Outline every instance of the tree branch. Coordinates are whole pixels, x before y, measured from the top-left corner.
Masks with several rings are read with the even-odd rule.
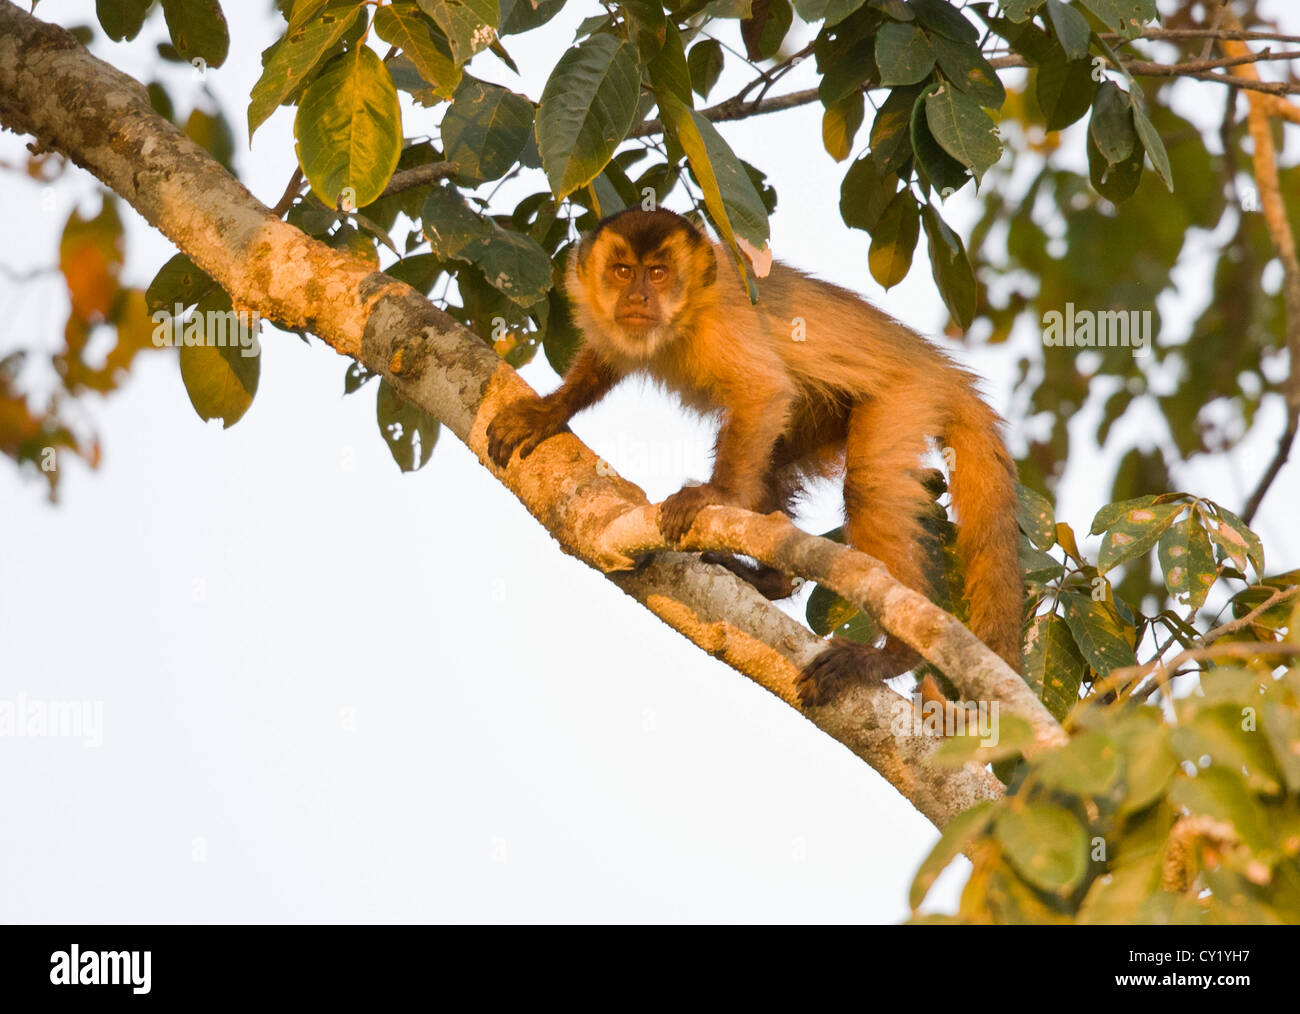
[[[486,425],[504,403],[535,394],[484,342],[406,285],[278,220],[202,149],[153,111],[141,85],[88,54],[68,32],[35,19],[7,0],[0,0],[0,123],[68,156],[131,204],[229,292],[239,304],[293,328],[306,329],[386,378],[402,396],[436,417],[486,464]],[[539,446],[527,460],[493,472],[571,553],[598,569],[689,639],[792,704],[797,672],[824,644],[723,569],[674,554],[656,554],[638,570],[623,552],[609,552],[604,532],[624,515],[650,516],[643,491],[617,476],[572,434],[561,434]],[[891,729],[906,701],[883,686],[846,691],[833,704],[804,711],[805,716],[865,759],[939,827],[971,802],[1000,794],[998,782],[978,764],[944,770],[929,760],[938,740]],[[836,584],[867,601],[885,600],[885,628],[940,657],[981,657],[978,667],[990,677],[1006,666],[967,632],[950,646],[946,630],[901,626],[912,593],[891,581],[878,564],[838,560],[833,553],[822,560]],[[727,543],[765,532],[769,520],[741,511],[714,509],[705,530],[728,525]]]
[[[1283,268],[1283,292],[1286,315],[1285,341],[1289,354],[1289,371],[1285,387],[1287,424],[1272,462],[1246,505],[1244,520],[1249,523],[1287,459],[1300,422],[1300,260],[1281,189],[1277,165],[1277,155],[1270,121],[1276,105],[1253,93],[1248,95],[1249,107],[1248,123],[1254,149],[1253,158],[1255,181],[1259,191],[1260,204],[1270,236]],[[1225,52],[1232,56],[1242,56],[1250,52],[1243,41],[1229,40],[1222,43]],[[1235,14],[1228,10],[1224,21],[1232,28],[1240,29],[1241,25]],[[1244,66],[1240,69],[1246,77],[1259,78],[1255,66]]]

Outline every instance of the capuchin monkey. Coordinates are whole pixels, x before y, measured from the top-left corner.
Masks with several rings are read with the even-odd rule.
[[[669,544],[680,543],[703,506],[724,504],[760,512],[791,511],[793,500],[809,478],[843,474],[847,543],[880,560],[901,583],[926,595],[927,536],[921,518],[931,499],[923,483],[929,438],[941,441],[952,471],[950,484],[972,631],[1019,673],[1022,602],[1014,464],[998,434],[1000,418],[975,392],[975,379],[923,338],[851,292],[775,263],[754,306],[736,272],[724,269],[727,248],[713,244],[688,220],[670,211],[632,209],[606,218],[582,239],[570,258],[566,288],[585,341],[558,390],[543,398],[516,401],[499,411],[488,428],[489,457],[503,467],[517,449],[522,458],[629,374],[646,374],[678,394],[686,406],[720,418],[712,476],[706,484],[686,486],[661,503],[658,525]],[[799,693],[805,705],[826,704],[851,680],[877,681],[899,675],[921,661],[911,649],[889,636],[881,648],[837,638],[800,674]],[[724,555],[721,560],[773,598],[791,593],[791,582],[769,568],[755,569]]]

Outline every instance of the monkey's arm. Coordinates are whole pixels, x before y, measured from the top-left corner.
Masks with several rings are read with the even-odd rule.
[[[727,505],[753,510],[765,501],[773,449],[786,426],[791,397],[782,389],[742,388],[737,384],[723,396],[731,402],[717,438],[713,473],[708,484],[685,487],[664,501],[659,514],[660,530],[670,542],[678,542],[686,534],[699,511],[707,505]]]
[[[573,415],[598,401],[621,379],[621,375],[588,348],[582,348],[558,389],[538,401],[520,400],[508,405],[498,412],[488,427],[488,455],[498,467],[504,467],[515,450],[519,449],[521,459],[526,457],[544,440],[564,430]]]

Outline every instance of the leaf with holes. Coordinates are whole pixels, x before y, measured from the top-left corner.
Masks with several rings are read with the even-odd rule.
[[[386,379],[381,379],[377,397],[377,422],[382,436],[399,468],[405,472],[419,470],[429,461],[441,427],[438,420],[398,395]]]
[[[478,52],[489,47],[496,37],[495,29],[499,21],[499,9],[498,0],[417,0],[421,9],[432,18],[447,38],[456,64],[461,65]]]
[[[429,20],[412,1],[381,7],[375,13],[374,28],[380,38],[401,50],[411,62],[425,84],[432,87],[439,97],[446,98],[454,92],[462,77],[461,69],[456,62],[446,36],[432,25]]]

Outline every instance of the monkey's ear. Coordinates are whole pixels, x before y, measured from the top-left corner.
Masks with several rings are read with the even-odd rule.
[[[702,251],[703,268],[701,272],[701,284],[706,287],[716,283],[718,270],[716,254],[712,245],[705,240]]]
[[[582,236],[573,251],[572,262],[576,270],[581,271],[585,270],[587,263],[599,234],[599,230],[594,230]]]

